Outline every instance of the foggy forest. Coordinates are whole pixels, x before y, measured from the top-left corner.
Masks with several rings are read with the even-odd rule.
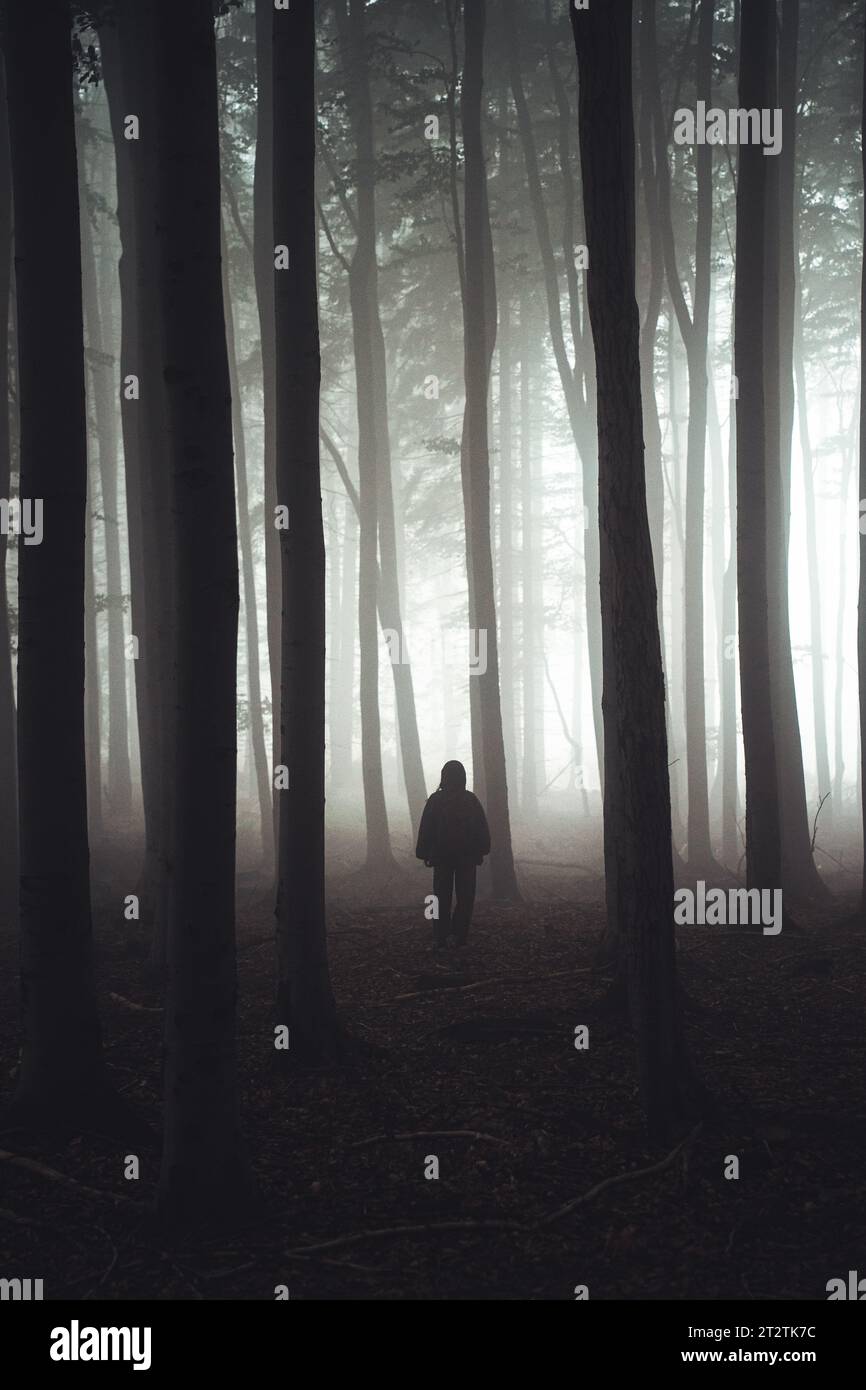
[[[96,1300],[821,1300],[866,1297],[864,1254],[864,730],[866,726],[866,398],[861,397],[866,79],[863,0],[3,0],[0,19],[0,1282],[3,1299]]]

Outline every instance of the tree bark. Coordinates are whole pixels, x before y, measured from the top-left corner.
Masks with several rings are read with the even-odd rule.
[[[0,532],[0,919],[11,924],[17,919],[18,878],[18,836],[16,718],[6,573],[7,535]],[[11,431],[9,385],[9,337],[12,240],[12,190],[4,62],[0,53],[0,497],[10,499]]]
[[[589,311],[595,347],[598,393],[602,624],[605,666],[605,745],[614,737],[619,751],[613,780],[606,784],[604,815],[611,832],[606,838],[606,879],[614,884],[620,939],[623,945],[630,1012],[637,1041],[641,1096],[648,1127],[654,1139],[664,1136],[685,1105],[688,1079],[677,992],[673,918],[673,881],[663,677],[644,472],[638,311],[635,297],[634,202],[634,147],[631,84],[632,5],[624,3],[571,12],[580,78],[580,139],[590,268],[588,276]]]
[[[281,566],[279,536],[274,524],[276,500],[275,422],[276,400],[274,353],[274,264],[272,175],[273,165],[273,135],[270,116],[272,109],[272,32],[273,0],[255,0],[257,105],[254,174],[254,274],[259,321],[262,365],[264,508],[266,585],[266,620],[269,663],[272,731],[271,746],[271,767],[276,766],[279,743],[281,592]],[[278,831],[278,805],[276,795],[272,790],[274,861],[276,857]]]
[[[276,465],[278,505],[289,507],[289,529],[280,531],[283,599],[281,658],[281,762],[288,770],[288,787],[279,791],[279,845],[277,915],[278,966],[277,1023],[289,1026],[290,1050],[315,1061],[334,1052],[339,1036],[328,968],[325,914],[325,551],[321,499],[319,447],[320,360],[316,271],[317,229],[315,190],[315,9],[311,4],[273,13],[273,176],[274,242],[290,247],[290,268],[275,271]]]
[[[173,868],[169,906],[165,1024],[165,1128],[157,1207],[166,1219],[224,1216],[248,1197],[249,1179],[240,1137],[235,1054],[236,971],[234,925],[236,777],[237,773],[236,668],[239,597],[230,392],[220,266],[220,184],[215,44],[211,0],[192,0],[179,10],[171,0],[156,0],[152,23],[162,42],[156,80],[158,265],[164,324],[162,376],[166,384],[167,450],[175,530],[174,560],[176,711],[172,760]]]
[[[499,686],[498,640],[491,544],[488,403],[491,366],[496,334],[496,293],[482,131],[483,57],[486,10],[485,0],[478,0],[466,8],[464,21],[465,49],[461,110],[465,157],[465,238],[464,363],[466,395],[461,466],[466,513],[467,572],[472,576],[470,618],[479,643],[486,640],[486,662],[470,673],[470,681],[477,681],[487,814],[491,836],[491,890],[494,897],[513,900],[519,896],[513,860]]]
[[[16,5],[7,8],[5,42],[14,214],[20,421],[20,496],[43,504],[44,534],[40,544],[19,544],[18,738],[21,960],[24,1036],[16,1099],[22,1111],[54,1126],[103,1113],[108,1099],[93,979],[85,759],[84,662],[85,523],[87,490],[86,422],[78,192],[73,114],[69,11],[62,0],[49,0],[39,7]]]
[[[771,890],[781,888],[781,847],[775,730],[770,694],[771,649],[768,610],[767,474],[769,463],[766,442],[765,353],[776,328],[766,322],[767,195],[768,161],[760,145],[743,144],[738,151],[735,312],[735,372],[738,384],[737,417],[737,567],[741,703],[746,782],[746,866],[748,886]],[[739,79],[739,105],[743,108],[772,109],[775,26],[775,0],[754,0],[742,10]]]

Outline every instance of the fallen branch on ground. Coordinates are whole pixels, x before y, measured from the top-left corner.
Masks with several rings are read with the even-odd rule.
[[[0,1149],[0,1161],[8,1163],[13,1166],[73,1188],[80,1193],[100,1199],[142,1210],[142,1204],[121,1195],[93,1188],[79,1182],[40,1162]]]
[[[578,1198],[573,1199],[552,1213],[536,1222],[539,1229],[550,1225],[611,1186],[663,1171],[672,1165],[677,1157],[694,1139],[702,1127],[702,1120],[694,1128],[666,1157],[658,1163],[641,1169],[635,1170],[603,1180]]]
[[[113,1001],[131,1010],[148,1013],[164,1013],[162,1006],[145,1006],[135,1002],[115,992],[109,992],[108,997]]]
[[[391,1134],[383,1134],[352,1143],[349,1147],[353,1149],[372,1146],[384,1142],[401,1142],[424,1138],[438,1138],[442,1137],[467,1138],[478,1141],[488,1142],[497,1145],[508,1147],[508,1142],[481,1132],[471,1130],[427,1131],[406,1132]]]
[[[283,1252],[286,1257],[303,1256],[327,1249],[341,1248],[371,1240],[396,1238],[402,1235],[446,1231],[504,1229],[530,1233],[533,1227],[520,1222],[503,1219],[468,1219],[405,1225],[370,1230],[336,1238],[310,1246],[299,1247]]]
[[[420,998],[439,998],[442,994],[450,992],[467,992],[478,988],[501,983],[524,984],[539,982],[591,973],[596,968],[591,966],[579,969],[564,971],[546,975],[525,977],[513,976],[493,977],[468,984],[455,986],[432,987],[428,989],[402,994],[385,1001],[380,1001],[380,1005]]]

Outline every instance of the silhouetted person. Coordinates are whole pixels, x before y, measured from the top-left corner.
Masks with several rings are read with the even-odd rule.
[[[466,943],[475,898],[476,870],[490,850],[490,834],[484,810],[478,798],[466,788],[466,770],[459,761],[449,761],[442,767],[440,786],[427,801],[421,820],[415,854],[434,870],[433,891],[438,901],[438,919],[436,923],[435,943],[442,947],[451,933],[460,946]],[[452,915],[452,895],[456,898]]]

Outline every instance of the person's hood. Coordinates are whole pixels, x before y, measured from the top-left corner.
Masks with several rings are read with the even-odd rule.
[[[447,793],[451,793],[465,790],[467,778],[465,767],[459,761],[454,760],[446,762],[441,771],[440,784],[440,790]]]

